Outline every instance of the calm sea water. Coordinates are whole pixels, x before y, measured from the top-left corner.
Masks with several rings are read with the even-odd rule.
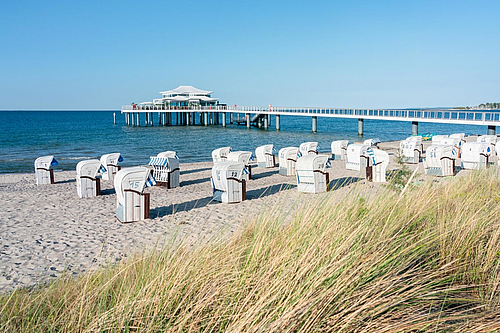
[[[281,116],[281,131],[274,130],[275,122],[273,117],[270,131],[254,128],[248,130],[245,126],[229,125],[226,129],[219,126],[197,126],[183,127],[179,126],[161,127],[156,125],[151,127],[130,127],[125,125],[124,116],[116,110],[117,124],[113,124],[113,111],[2,111],[0,115],[0,173],[32,172],[35,158],[46,155],[54,155],[59,164],[54,169],[59,170],[74,170],[78,162],[83,159],[98,158],[104,153],[120,152],[124,158],[123,166],[147,164],[149,157],[166,150],[176,150],[182,162],[211,161],[211,151],[217,147],[230,146],[235,150],[253,150],[260,145],[273,143],[276,149],[289,146],[297,146],[304,141],[319,141],[319,151],[326,152],[330,150],[331,141],[341,139],[356,141],[369,138],[379,138],[383,141],[400,140],[411,135],[411,123],[407,122],[364,120],[364,137],[357,137],[357,119],[340,119],[318,118],[318,133],[311,133],[311,117]],[[446,134],[464,132],[468,135],[475,134],[486,134],[486,126],[419,123],[419,132]],[[156,113],[153,118],[156,124],[157,118]]]

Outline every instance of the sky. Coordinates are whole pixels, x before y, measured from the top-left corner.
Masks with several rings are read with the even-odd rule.
[[[500,102],[500,0],[426,1],[361,1],[217,1],[126,1],[47,1],[3,0],[0,9],[0,110],[13,109],[112,109],[161,97],[159,92],[183,85],[192,85],[203,90],[212,90],[222,103],[250,106],[278,106],[354,108],[394,108],[460,106],[477,105],[484,102]]]

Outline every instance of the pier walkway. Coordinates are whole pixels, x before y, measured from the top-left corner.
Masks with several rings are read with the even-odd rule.
[[[228,121],[232,123],[244,123],[249,128],[253,125],[266,129],[271,126],[271,115],[275,116],[276,130],[280,130],[280,116],[297,116],[312,117],[312,131],[316,133],[318,117],[341,118],[349,118],[358,119],[358,134],[363,135],[364,120],[406,121],[412,123],[412,134],[418,134],[418,122],[424,122],[454,124],[479,125],[488,127],[488,134],[496,134],[496,126],[500,126],[500,110],[488,110],[470,109],[466,110],[456,109],[349,109],[327,108],[270,107],[227,106],[223,105],[208,107],[201,107],[197,106],[189,107],[139,106],[122,106],[121,113],[125,115],[126,125],[140,126],[140,115],[144,114],[144,125],[153,126],[153,114],[156,113],[158,118],[158,125],[166,126],[173,125],[221,125],[225,127]],[[244,118],[238,116],[244,114]]]

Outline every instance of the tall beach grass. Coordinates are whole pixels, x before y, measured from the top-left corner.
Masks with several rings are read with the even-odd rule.
[[[338,332],[500,332],[500,185],[495,170],[486,170],[440,183],[429,182],[419,187],[410,188],[402,195],[383,188],[374,195],[357,186],[346,195],[334,192],[296,203],[292,211],[283,211],[279,205],[252,220],[235,236],[191,249],[180,245],[170,245],[161,250],[137,256],[117,265],[73,279],[64,279],[34,290],[18,290],[0,298],[0,332]]]

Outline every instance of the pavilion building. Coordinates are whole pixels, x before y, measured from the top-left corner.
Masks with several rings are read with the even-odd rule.
[[[180,107],[201,106],[203,107],[214,106],[218,104],[218,98],[210,97],[213,91],[209,91],[203,90],[190,86],[182,85],[174,89],[160,92],[162,98],[153,100],[153,104],[158,105],[162,105],[172,107]]]

